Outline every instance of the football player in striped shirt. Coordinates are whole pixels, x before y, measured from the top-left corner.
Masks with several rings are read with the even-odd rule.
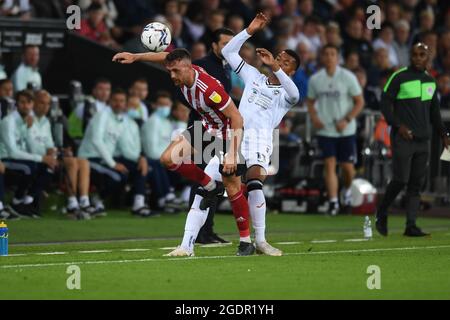
[[[170,53],[166,52],[135,54],[125,52],[116,54],[112,60],[124,64],[142,61],[161,63],[166,67],[174,84],[180,88],[184,96],[194,110],[200,114],[203,125],[198,128],[194,125],[186,130],[182,137],[172,142],[163,153],[160,160],[167,168],[180,174],[184,177],[199,184],[203,187],[196,196],[191,210],[188,215],[184,243],[189,243],[189,248],[193,248],[198,231],[207,218],[208,208],[216,196],[223,192],[223,187],[191,161],[191,155],[200,153],[200,157],[204,157],[206,163],[215,155],[220,156],[223,152],[223,159],[220,169],[224,185],[231,203],[232,210],[240,233],[240,243],[237,255],[249,255],[255,253],[255,248],[250,241],[249,218],[249,209],[247,200],[243,193],[238,165],[239,159],[239,151],[242,138],[243,120],[233,101],[226,92],[222,84],[200,67],[192,64],[189,52],[184,49],[176,49]],[[188,256],[193,254],[193,250],[182,246],[170,254],[181,256]],[[200,158],[198,163],[202,162]]]

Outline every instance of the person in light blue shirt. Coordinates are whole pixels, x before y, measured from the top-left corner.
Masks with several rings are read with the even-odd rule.
[[[335,215],[339,212],[338,191],[338,179],[336,173],[336,164],[338,161],[343,171],[344,185],[342,205],[347,206],[351,205],[351,197],[350,188],[355,173],[354,164],[356,160],[356,123],[355,119],[363,109],[364,101],[361,88],[355,75],[348,70],[338,66],[339,56],[339,49],[332,45],[327,45],[322,48],[321,55],[323,68],[312,76],[308,84],[307,101],[308,110],[313,124],[317,132],[319,145],[325,165],[325,180],[329,197],[328,208],[329,214]]]
[[[157,94],[155,105],[155,110],[142,127],[141,132],[144,153],[148,161],[149,167],[149,180],[153,191],[155,195],[158,206],[160,209],[164,207],[167,201],[172,201],[175,197],[171,189],[171,185],[167,169],[162,166],[160,160],[161,155],[170,143],[173,130],[172,122],[169,119],[173,103],[170,94],[163,92]]]
[[[1,137],[0,150],[0,157],[3,161],[7,170],[11,170],[19,173],[19,177],[16,181],[17,187],[12,203],[12,207],[18,214],[34,217],[40,216],[39,209],[39,201],[43,190],[48,185],[57,166],[57,161],[55,156],[47,154],[44,155],[33,152],[29,143],[29,134],[33,127],[33,118],[31,114],[33,107],[33,94],[28,91],[21,91],[16,94],[17,110],[11,113],[1,121],[0,126]]]
[[[127,96],[126,92],[120,89],[116,89],[111,96],[110,104],[111,108],[98,113],[93,117],[88,126],[84,137],[78,152],[79,157],[88,159],[94,175],[92,179],[96,184],[102,198],[104,198],[119,191],[122,186],[130,179],[133,183],[134,197],[134,203],[132,209],[132,213],[139,216],[147,217],[153,214],[145,203],[145,182],[148,171],[148,165],[145,157],[140,156],[139,135],[139,131],[133,119],[127,116]],[[132,141],[139,142],[136,144]]]
[[[14,84],[14,88],[16,92],[27,89],[29,84],[35,89],[41,89],[42,85],[42,79],[38,69],[40,58],[40,50],[38,46],[29,45],[25,47],[22,62],[15,71],[12,76],[12,80]]]

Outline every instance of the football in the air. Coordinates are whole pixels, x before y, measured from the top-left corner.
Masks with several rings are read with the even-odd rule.
[[[158,22],[154,22],[147,25],[144,29],[141,35],[141,41],[144,47],[151,52],[161,52],[165,50],[169,46],[171,42],[171,33],[169,27],[162,23]]]

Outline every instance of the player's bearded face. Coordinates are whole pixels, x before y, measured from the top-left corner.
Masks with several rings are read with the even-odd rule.
[[[171,79],[176,86],[182,86],[185,82],[186,84],[186,78],[189,74],[189,71],[190,67],[183,61],[176,61],[166,65],[166,67],[170,74]]]

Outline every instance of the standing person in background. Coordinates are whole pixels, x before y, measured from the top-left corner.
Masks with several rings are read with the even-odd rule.
[[[313,125],[317,131],[318,140],[325,166],[325,179],[328,195],[328,214],[337,215],[339,211],[338,190],[338,178],[336,172],[336,166],[338,162],[343,170],[344,184],[342,204],[346,206],[351,205],[351,184],[355,173],[354,164],[356,160],[356,123],[355,119],[363,109],[364,101],[361,88],[354,74],[338,65],[339,49],[332,45],[327,45],[322,48],[321,57],[324,68],[312,76],[308,85],[307,102],[308,109]]]
[[[400,69],[391,76],[384,88],[381,105],[382,112],[391,128],[391,135],[393,158],[393,177],[386,189],[384,198],[378,207],[377,214],[376,228],[382,236],[388,236],[387,220],[389,207],[407,184],[406,198],[406,214],[407,218],[404,236],[419,237],[429,235],[416,226],[417,215],[420,208],[420,192],[425,182],[429,162],[431,131],[436,130],[441,137],[445,149],[450,147],[449,135],[441,119],[438,95],[436,88],[436,81],[430,76],[426,70],[430,57],[430,52],[428,46],[422,43],[417,43],[412,47],[410,66]]]
[[[159,92],[157,95],[153,114],[150,117],[143,125],[141,131],[141,135],[144,153],[147,159],[150,170],[149,173],[149,178],[152,190],[156,197],[158,211],[162,211],[167,203],[175,199],[175,195],[171,186],[167,169],[163,167],[159,159],[164,151],[171,142],[171,137],[173,130],[172,124],[169,118],[173,102],[170,95],[165,92]]]
[[[12,79],[14,86],[15,92],[21,91],[27,89],[30,83],[34,89],[40,89],[42,86],[42,79],[38,69],[40,58],[40,51],[39,46],[29,45],[25,46],[23,55],[22,62],[18,67],[13,74]]]
[[[14,90],[12,81],[8,79],[2,79],[4,80],[0,80],[0,120],[7,116],[9,112],[13,111],[15,107],[14,99],[13,98],[14,94]]]

